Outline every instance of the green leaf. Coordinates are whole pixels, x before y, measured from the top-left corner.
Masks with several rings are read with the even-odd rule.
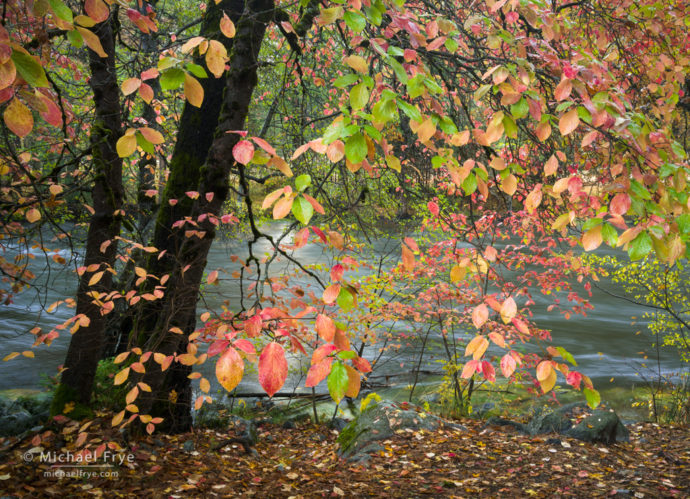
[[[346,11],[344,14],[344,18],[345,22],[349,28],[353,30],[353,32],[358,33],[364,30],[366,26],[366,19],[359,12],[355,11]]]
[[[519,119],[523,118],[528,115],[529,110],[529,106],[527,101],[523,96],[519,101],[511,106],[511,113],[515,119]]]
[[[340,361],[335,361],[331,367],[331,371],[327,379],[327,384],[329,392],[333,400],[338,404],[342,399],[346,392],[349,380],[346,369]]]
[[[188,63],[187,65],[186,63],[186,69],[193,75],[198,78],[207,78],[208,74],[207,73],[203,67],[197,64],[192,63]]]
[[[476,191],[477,187],[477,183],[476,176],[471,172],[462,183],[462,187],[466,195],[470,195]]]
[[[367,154],[367,144],[365,139],[361,132],[358,132],[348,138],[345,144],[345,154],[347,159],[353,164],[357,164],[363,161]]]
[[[11,58],[17,71],[26,82],[33,87],[49,87],[50,85],[47,79],[44,71],[41,65],[31,56],[22,52],[12,50]]]
[[[413,105],[402,100],[397,100],[397,105],[400,110],[404,113],[411,119],[420,123],[421,119],[421,114],[417,107]]]
[[[599,392],[596,390],[587,388],[583,388],[583,392],[585,396],[587,403],[591,409],[595,409],[599,405],[601,400]]]
[[[630,184],[631,186],[631,191],[638,197],[642,199],[649,200],[651,199],[651,195],[647,189],[643,185],[637,181],[633,179]]]
[[[298,176],[295,180],[295,186],[299,192],[302,192],[311,185],[312,180],[309,174],[303,174]]]
[[[359,75],[354,73],[350,73],[337,78],[334,82],[334,86],[338,88],[343,88],[350,85],[359,79]]]
[[[73,23],[73,14],[70,8],[61,1],[63,0],[49,0],[49,3],[52,10],[59,18],[69,23]]]
[[[505,114],[503,118],[502,122],[504,126],[506,136],[510,138],[517,138],[517,133],[518,129],[514,119],[509,114]]]
[[[388,64],[392,67],[399,81],[406,85],[408,78],[407,73],[401,64],[396,60],[389,57],[386,60]]]
[[[585,232],[603,223],[603,219],[599,218],[591,218],[593,219],[588,219],[582,226],[582,231]]]
[[[681,215],[676,218],[676,222],[681,233],[686,234],[690,233],[690,214],[686,213]]]
[[[354,110],[358,110],[364,108],[368,102],[370,93],[368,87],[363,83],[359,83],[353,87],[350,91],[350,104]]]
[[[628,251],[630,259],[634,261],[642,258],[649,254],[653,248],[652,243],[651,236],[646,232],[641,232],[630,244]]]
[[[341,138],[344,128],[344,124],[342,120],[337,120],[330,124],[324,133],[323,138],[324,144],[328,145],[337,140]]]
[[[71,45],[76,48],[79,48],[83,46],[83,39],[80,33],[76,30],[71,30],[73,31],[67,31],[66,35]]]
[[[159,80],[162,90],[173,90],[179,88],[184,82],[185,77],[185,73],[182,69],[178,68],[170,68],[162,72]]]
[[[299,196],[293,202],[291,210],[296,219],[304,225],[308,224],[313,214],[313,206],[303,197]]]
[[[376,121],[380,123],[385,123],[389,121],[394,120],[397,116],[397,108],[395,100],[389,99],[387,100],[381,100],[375,104],[373,108],[372,113]]]
[[[357,354],[351,350],[346,350],[348,351],[344,351],[338,352],[337,357],[343,360],[348,360],[357,357]]]
[[[382,21],[382,16],[380,12],[375,8],[365,7],[364,11],[367,17],[372,24],[376,26],[380,25]]]
[[[349,290],[343,285],[340,290],[339,294],[337,298],[337,303],[340,308],[345,312],[349,312],[354,306],[354,298]]]
[[[562,347],[556,347],[556,349],[566,361],[571,363],[573,366],[577,366],[577,364],[574,358],[571,353],[570,353]]]
[[[144,138],[142,134],[138,133],[136,135],[136,139],[137,145],[141,147],[143,150],[151,155],[155,155],[155,149],[153,144],[152,144]]]
[[[605,243],[611,247],[615,247],[618,240],[618,234],[615,228],[611,224],[605,223],[602,228],[602,238]]]

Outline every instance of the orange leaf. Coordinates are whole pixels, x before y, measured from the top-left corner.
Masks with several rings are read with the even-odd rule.
[[[558,168],[559,165],[558,160],[555,155],[552,154],[550,158],[547,161],[544,166],[544,173],[548,176],[553,175],[557,172]]]
[[[321,360],[315,364],[312,365],[308,371],[306,380],[305,385],[307,387],[313,387],[317,385],[327,377],[331,370],[332,362],[333,364],[334,358],[332,357],[326,357]]]
[[[105,21],[109,16],[109,7],[101,0],[86,0],[84,4],[84,8],[88,16],[92,19],[97,23]]]
[[[461,374],[461,378],[465,379],[469,378],[477,372],[477,368],[481,365],[479,361],[475,360],[470,360],[472,361],[467,362],[463,368],[463,370]]]
[[[121,85],[121,89],[124,95],[127,96],[133,93],[138,90],[142,83],[139,78],[127,78]]]
[[[270,342],[263,350],[260,356],[258,370],[260,384],[269,396],[273,396],[283,385],[287,377],[288,371],[288,365],[285,356],[283,347],[279,344],[275,342]]]
[[[323,314],[319,314],[316,319],[316,330],[318,334],[324,341],[329,342],[333,341],[335,333],[335,324],[331,318]]]
[[[465,356],[472,355],[474,360],[480,359],[487,349],[489,345],[488,340],[482,335],[478,335],[472,340],[467,344],[465,352]]]
[[[560,118],[559,123],[559,129],[562,135],[565,136],[571,133],[579,126],[580,120],[576,108],[572,108],[571,110],[566,113]]]
[[[277,220],[281,219],[288,215],[292,207],[294,201],[294,197],[288,196],[284,197],[277,202],[273,209],[273,218]]]
[[[203,101],[204,95],[204,91],[202,86],[196,78],[189,74],[185,72],[184,91],[185,97],[191,105],[196,107],[200,107]]]
[[[516,361],[510,353],[506,353],[502,358],[500,364],[503,375],[508,379],[516,369]]]
[[[488,334],[489,338],[498,346],[502,348],[506,347],[504,336],[499,333],[495,332],[492,332]]]
[[[359,372],[349,365],[344,365],[348,376],[348,385],[346,389],[345,396],[353,398],[356,398],[359,393],[361,386],[361,376]]]
[[[554,96],[558,102],[566,99],[570,96],[572,89],[572,84],[571,79],[565,78],[558,84],[554,92]]]
[[[165,141],[161,133],[151,128],[147,127],[143,127],[138,130],[147,141],[154,145],[161,144]]]
[[[266,165],[273,167],[277,169],[287,177],[292,177],[293,174],[287,162],[281,157],[277,156],[273,156]]]
[[[421,142],[425,142],[429,140],[436,132],[436,127],[433,122],[431,118],[426,119],[418,128],[416,132]]]
[[[585,251],[591,251],[595,249],[601,245],[603,239],[602,236],[602,224],[599,224],[591,229],[584,233],[582,237],[582,245]]]
[[[325,304],[330,304],[334,303],[338,296],[340,291],[341,284],[335,283],[328,286],[324,291],[322,298]]]
[[[225,62],[228,60],[227,51],[223,44],[216,40],[208,40],[209,45],[205,55],[206,64],[209,70],[216,78],[220,78],[223,74],[225,70]]]
[[[517,179],[514,174],[510,174],[509,176],[502,180],[500,187],[502,191],[511,196],[516,192],[517,188]]]
[[[32,113],[19,99],[15,97],[6,108],[3,114],[4,122],[11,131],[21,138],[23,138],[31,132],[34,123]]]
[[[265,209],[269,208],[283,193],[285,191],[281,188],[274,191],[268,195],[266,197],[262,203],[261,209],[265,210]]]
[[[224,11],[223,17],[220,21],[220,27],[222,34],[228,38],[233,38],[236,33],[236,29],[234,23],[230,19]]]
[[[86,44],[92,51],[99,55],[99,57],[104,58],[108,57],[108,56],[103,49],[99,38],[91,31],[85,28],[80,27],[76,25],[76,30],[80,33]]]
[[[472,321],[475,327],[480,328],[488,319],[489,313],[488,309],[486,305],[482,303],[473,309],[472,314]]]
[[[538,139],[543,142],[548,139],[551,134],[551,127],[549,123],[543,122],[545,123],[540,123],[537,127],[535,132]]]
[[[243,377],[244,367],[244,363],[238,352],[233,347],[229,347],[226,351],[219,359],[216,365],[216,376],[221,385],[230,393],[239,383]]]
[[[35,223],[36,221],[40,220],[41,216],[41,214],[39,210],[35,208],[28,209],[25,215],[26,219],[31,223]]]
[[[114,385],[119,385],[123,383],[127,380],[129,374],[130,368],[128,367],[117,373],[114,379]]]
[[[403,244],[402,249],[402,261],[404,269],[408,271],[413,271],[415,266],[415,260],[413,252]]]

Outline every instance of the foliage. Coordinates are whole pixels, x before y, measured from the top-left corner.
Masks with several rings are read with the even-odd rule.
[[[625,292],[624,298],[645,307],[642,317],[647,323],[647,328],[653,337],[652,345],[656,352],[657,361],[660,355],[659,348],[666,347],[674,349],[686,367],[682,373],[664,373],[657,367],[643,365],[644,370],[653,373],[655,379],[648,381],[651,397],[649,404],[651,417],[656,421],[687,421],[690,414],[688,384],[688,371],[687,367],[690,362],[690,294],[687,275],[687,260],[679,260],[670,265],[648,258],[635,262],[628,263],[611,256],[602,257],[588,254],[584,262],[598,269],[599,274],[610,278],[612,282],[621,284]],[[640,373],[647,381],[646,372]]]
[[[305,386],[313,388],[324,382],[334,401],[357,396],[370,371],[384,366],[384,353],[409,344],[406,332],[396,333],[391,324],[416,325],[440,337],[457,405],[465,411],[475,379],[493,383],[498,375],[529,384],[536,395],[551,392],[560,378],[583,394],[593,408],[601,397],[568,351],[550,344],[550,333],[530,319],[536,293],[553,300],[550,309],[570,319],[592,307],[574,288],[591,274],[573,248],[624,247],[633,262],[649,257],[669,267],[688,255],[690,205],[686,143],[688,46],[685,1],[555,2],[504,0],[437,2],[380,1],[288,4],[254,0],[238,8],[233,1],[183,5],[184,12],[204,10],[203,19],[182,25],[175,6],[91,1],[73,11],[71,2],[34,3],[10,2],[0,34],[0,101],[3,105],[2,192],[3,240],[38,246],[53,260],[41,231],[50,227],[57,238],[69,239],[72,234],[53,218],[56,209],[78,204],[93,213],[86,241],[90,260],[75,269],[81,284],[76,300],[64,299],[50,307],[78,305],[76,315],[48,332],[34,327],[35,345],[50,344],[65,328],[74,334],[69,359],[94,359],[73,354],[98,345],[82,338],[103,337],[106,316],[120,314],[122,349],[115,358],[114,385],[126,389],[125,404],[111,422],[118,427],[137,421],[149,432],[164,421],[152,402],[164,398],[181,413],[210,402],[211,382],[196,367],[214,357],[217,382],[230,392],[243,380],[246,362],[257,364],[259,384],[272,396],[287,382],[290,354],[311,358]],[[239,213],[247,224],[246,252],[230,256],[231,268],[205,269],[208,251],[219,227],[237,224]],[[239,299],[220,310],[203,310],[196,328],[196,308],[203,280],[207,289],[232,281],[241,289]],[[0,263],[6,284],[0,295],[6,301],[34,278],[24,261],[7,259],[2,253]],[[365,246],[386,232],[395,235],[394,252],[374,262]],[[320,246],[330,265],[320,269],[300,262],[300,249]],[[215,98],[219,119],[207,130],[199,126],[197,110]],[[105,99],[103,89],[70,84],[88,75],[92,83],[104,75],[120,86]],[[126,110],[111,130],[104,126],[104,104]],[[286,222],[286,230],[276,237],[258,223],[261,218]],[[194,132],[203,132],[191,146],[180,145]],[[259,205],[251,197],[272,183]],[[245,206],[235,213],[230,192]],[[93,373],[87,372],[79,382],[89,387]],[[68,365],[62,382],[77,374]],[[191,379],[200,394],[191,402]],[[88,400],[90,393],[63,393]],[[554,296],[566,291],[566,304]],[[379,352],[366,360],[366,349]]]

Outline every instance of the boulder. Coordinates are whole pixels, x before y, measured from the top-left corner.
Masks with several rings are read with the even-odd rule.
[[[629,433],[626,427],[624,426],[615,412],[602,410],[596,410],[592,415],[584,419],[577,425],[563,433],[567,436],[589,442],[600,442],[606,444],[612,444],[616,442],[629,442]]]
[[[372,402],[361,413],[340,432],[337,440],[340,445],[339,455],[353,461],[365,461],[367,452],[374,452],[381,447],[374,441],[384,440],[391,437],[398,431],[408,429],[415,431],[423,430],[434,431],[441,427],[448,427],[457,429],[466,430],[463,426],[448,422],[432,414],[417,410],[415,406],[406,404],[402,405],[388,401]]]

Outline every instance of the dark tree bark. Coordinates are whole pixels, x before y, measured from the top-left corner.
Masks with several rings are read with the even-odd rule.
[[[89,282],[95,273],[113,267],[118,246],[115,237],[120,234],[121,219],[120,210],[123,202],[122,161],[116,150],[116,144],[122,132],[120,97],[114,58],[115,46],[113,27],[113,16],[92,28],[108,56],[104,59],[89,49],[90,84],[94,95],[95,115],[91,135],[91,147],[94,182],[92,193],[92,206],[94,210],[88,230],[83,266],[87,267],[95,265],[98,269],[82,273],[78,289],[76,314],[84,316],[89,323],[80,327],[71,339],[60,383],[53,402],[52,413],[61,413],[66,402],[86,404],[90,401],[93,381],[104,342],[105,319],[90,293],[109,293],[112,289],[112,274],[106,270],[98,282],[90,287]]]
[[[159,250],[166,249],[166,257],[151,259],[148,271],[159,276],[169,275],[164,298],[143,309],[134,331],[138,341],[145,351],[156,351],[168,355],[186,352],[188,335],[193,331],[196,321],[196,304],[209,250],[215,235],[215,227],[207,218],[197,224],[204,236],[189,238],[185,236],[186,227],[172,229],[173,222],[188,217],[196,222],[201,214],[219,215],[229,192],[229,175],[233,168],[243,173],[243,166],[233,161],[232,149],[239,139],[239,135],[225,132],[244,128],[253,92],[257,82],[258,56],[267,26],[273,20],[274,0],[248,0],[241,18],[237,22],[237,31],[230,54],[230,68],[223,83],[223,91],[211,91],[206,94],[202,108],[198,111],[186,106],[175,150],[170,176],[157,222],[154,244]],[[191,387],[188,377],[191,368],[174,362],[166,373],[154,361],[148,361],[143,379],[153,391],[140,394],[137,404],[141,413],[166,418],[162,428],[169,432],[186,431],[191,424]],[[193,202],[184,200],[184,192],[191,190],[196,185],[200,196]],[[217,124],[207,119],[213,109],[221,109]],[[176,206],[170,207],[166,199],[180,199]],[[170,333],[172,327],[180,328],[185,334]],[[205,161],[198,159],[205,153],[206,144],[210,145]],[[206,193],[214,193],[210,202],[206,197]],[[214,99],[222,95],[220,103]]]

